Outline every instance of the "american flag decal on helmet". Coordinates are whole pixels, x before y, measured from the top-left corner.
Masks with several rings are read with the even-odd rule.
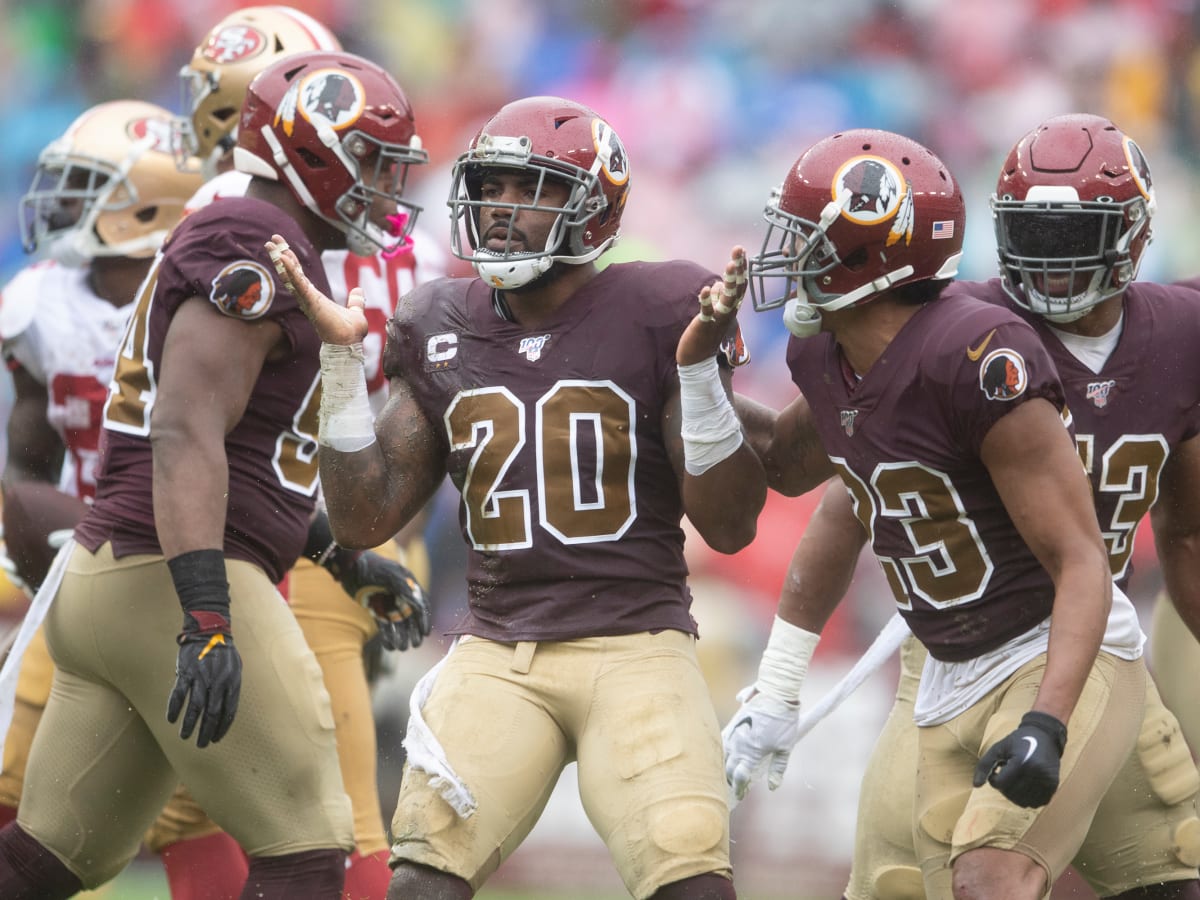
[[[932,228],[932,239],[948,239],[954,237],[955,225],[954,220],[933,221]]]

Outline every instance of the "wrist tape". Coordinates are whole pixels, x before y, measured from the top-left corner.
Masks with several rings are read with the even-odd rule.
[[[364,369],[362,344],[338,345],[323,343],[320,350],[322,389],[318,440],[320,444],[340,452],[356,452],[375,442],[374,417],[370,404]]]
[[[681,403],[681,433],[684,449],[685,467],[689,475],[697,476],[729,457],[741,446],[744,440],[739,420],[720,380],[717,359],[714,357],[701,362],[678,367]]]
[[[793,705],[798,704],[800,690],[807,673],[808,666],[819,640],[820,636],[775,616],[767,646],[762,655],[755,687],[757,691]]]
[[[231,620],[229,592],[223,550],[204,549],[184,553],[167,561],[169,571],[184,614],[184,631],[199,632],[228,629]]]

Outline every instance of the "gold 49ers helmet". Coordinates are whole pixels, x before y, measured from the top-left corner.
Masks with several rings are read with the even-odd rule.
[[[316,50],[342,50],[341,44],[331,31],[309,15],[287,6],[266,5],[240,9],[228,15],[213,27],[197,47],[189,63],[180,70],[182,115],[173,121],[173,142],[177,164],[184,165],[190,157],[200,157],[209,178],[215,173],[217,160],[231,150],[236,142],[236,128],[247,87],[256,75],[276,60],[300,52]]]
[[[33,183],[21,201],[21,227],[25,251],[43,250],[64,263],[78,265],[96,257],[147,257],[153,255],[182,214],[186,202],[202,183],[198,173],[181,171],[175,165],[170,142],[171,113],[157,105],[124,99],[100,104],[80,115],[61,137],[50,143],[40,154]]]

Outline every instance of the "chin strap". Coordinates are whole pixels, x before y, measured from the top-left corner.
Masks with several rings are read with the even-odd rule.
[[[846,308],[865,298],[884,291],[894,284],[912,275],[915,270],[910,264],[883,275],[845,294],[839,295],[829,301],[818,304],[811,303],[798,280],[800,296],[789,300],[784,309],[784,324],[792,334],[800,338],[813,336],[821,330],[821,312],[826,311],[834,311]]]

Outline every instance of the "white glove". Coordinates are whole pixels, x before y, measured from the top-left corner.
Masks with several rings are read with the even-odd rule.
[[[726,779],[731,788],[735,802],[743,799],[753,781],[766,771],[769,790],[775,790],[781,785],[791,752],[799,738],[800,707],[780,700],[768,694],[755,691],[755,686],[751,685],[739,692],[737,698],[742,704],[722,731]]]

